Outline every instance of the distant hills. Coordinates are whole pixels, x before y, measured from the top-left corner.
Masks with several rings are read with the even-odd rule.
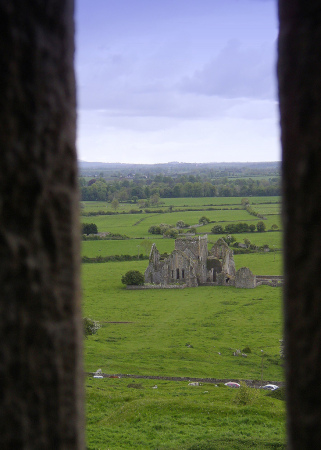
[[[280,161],[265,162],[227,162],[199,163],[173,162],[154,164],[138,164],[116,163],[93,162],[79,161],[78,163],[79,171],[83,174],[87,173],[90,174],[97,172],[125,174],[134,173],[143,173],[166,174],[168,175],[208,171],[212,170],[216,172],[224,171],[228,171],[236,172],[240,171],[253,172],[265,172],[275,173],[280,171],[281,163]]]

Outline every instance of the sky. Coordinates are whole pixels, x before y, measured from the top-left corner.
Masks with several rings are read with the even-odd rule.
[[[276,76],[276,52],[278,28],[276,0],[76,0],[76,44],[75,67],[76,71],[78,112],[77,139],[78,158],[83,161],[133,163],[199,162],[243,162],[280,160],[280,139]]]

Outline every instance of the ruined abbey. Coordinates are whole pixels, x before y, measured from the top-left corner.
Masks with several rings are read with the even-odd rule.
[[[175,240],[175,250],[169,255],[161,255],[154,244],[152,246],[149,259],[149,264],[145,272],[145,284],[166,287],[181,285],[187,287],[228,285],[240,288],[253,288],[258,285],[265,284],[276,286],[280,284],[279,277],[256,277],[248,268],[244,267],[236,271],[233,252],[221,237],[208,251],[208,246],[207,235],[203,236],[198,236],[179,238]]]

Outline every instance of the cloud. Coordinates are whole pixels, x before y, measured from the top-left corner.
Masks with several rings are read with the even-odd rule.
[[[238,98],[242,97],[264,99],[275,98],[275,84],[273,72],[274,65],[274,52],[272,46],[262,45],[258,47],[243,48],[238,40],[232,40],[222,49],[218,56],[205,65],[201,70],[195,71],[193,75],[182,79],[180,86],[181,90],[207,96],[220,96],[228,98]]]

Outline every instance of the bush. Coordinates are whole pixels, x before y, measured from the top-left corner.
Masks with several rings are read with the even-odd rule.
[[[205,216],[202,216],[199,220],[199,224],[204,225],[208,224],[210,221],[210,219]]]
[[[224,241],[229,245],[236,241],[235,237],[231,235],[225,235],[227,236],[223,237]]]
[[[220,225],[215,225],[211,230],[212,233],[215,234],[223,234],[224,232],[223,227]]]
[[[86,339],[89,335],[93,335],[97,333],[99,328],[101,327],[99,323],[99,322],[93,320],[89,318],[83,318],[83,325],[84,335]]]
[[[184,221],[181,220],[177,222],[176,225],[177,228],[184,228],[186,226]]]
[[[286,399],[286,391],[284,387],[280,387],[280,388],[273,391],[268,391],[266,395],[269,397],[270,397],[283,401],[287,400]]]
[[[176,229],[170,228],[172,229],[168,229],[164,232],[164,236],[176,239],[178,235],[178,231]]]
[[[249,231],[249,225],[246,223],[232,223],[234,224],[230,224],[226,225],[225,230],[226,233],[245,233]]]
[[[131,270],[133,271],[129,271],[124,275],[122,276],[121,280],[123,284],[128,285],[143,285],[144,283],[144,275],[140,272],[136,270]]]
[[[160,226],[152,226],[148,229],[148,233],[153,234],[161,234]]]
[[[259,221],[261,222],[258,222],[256,228],[257,226],[257,231],[260,232],[264,232],[266,230],[266,226],[264,222],[263,221]]]
[[[248,405],[254,402],[257,397],[258,397],[258,393],[257,389],[249,387],[243,382],[240,382],[240,387],[237,391],[235,398],[235,403],[239,405]]]
[[[97,234],[98,232],[97,225],[93,223],[83,223],[82,226],[82,234],[88,235],[91,234]]]

